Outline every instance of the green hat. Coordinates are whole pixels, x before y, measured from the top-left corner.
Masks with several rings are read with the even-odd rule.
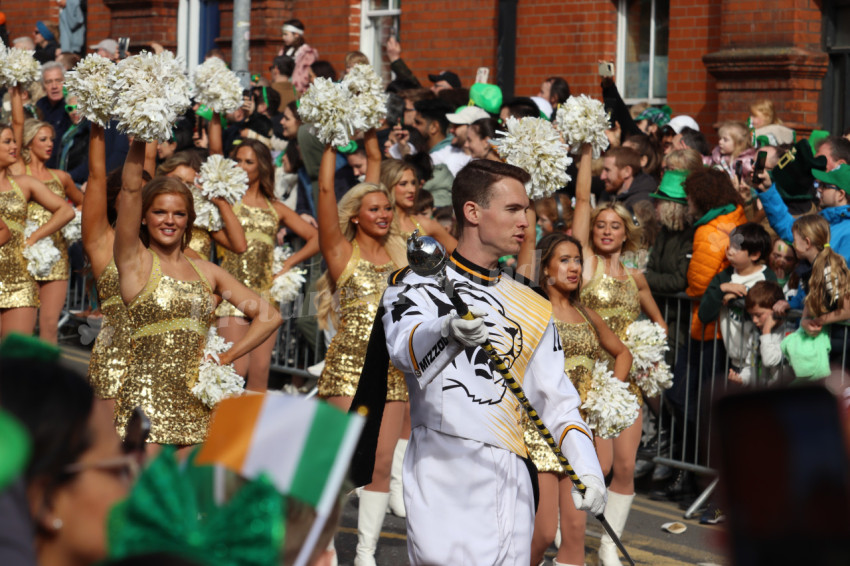
[[[61,349],[56,346],[43,341],[31,336],[16,333],[12,333],[0,343],[0,357],[8,359],[12,359],[31,358],[49,362],[55,362],[59,360],[61,353]]]
[[[8,413],[0,410],[0,491],[19,475],[27,463],[30,451],[30,443],[28,434],[22,425]]]
[[[501,89],[496,85],[481,83],[474,83],[470,89],[470,105],[475,105],[494,115],[498,115],[502,105],[503,99],[503,95]]]
[[[850,165],[846,164],[842,164],[838,168],[828,172],[814,169],[812,173],[815,178],[822,182],[834,185],[846,193],[850,193]]]
[[[823,171],[826,167],[826,158],[822,156],[816,158],[808,141],[800,139],[793,148],[781,156],[776,167],[771,170],[771,176],[783,200],[811,200],[812,196],[810,189],[814,180],[813,171],[818,170]]]
[[[813,154],[818,150],[816,148],[817,144],[822,140],[830,136],[830,132],[822,130],[813,130],[811,134],[808,139],[809,144]]]
[[[647,120],[652,123],[656,124],[660,127],[662,127],[670,122],[672,112],[669,106],[666,105],[660,108],[652,107],[646,108],[635,120],[635,122],[639,122],[643,120]]]
[[[687,199],[683,184],[688,175],[688,171],[678,170],[671,170],[664,173],[660,184],[655,192],[649,195],[654,198],[666,200],[682,204],[687,204]]]

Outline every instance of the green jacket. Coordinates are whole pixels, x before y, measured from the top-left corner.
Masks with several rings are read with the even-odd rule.
[[[690,226],[681,231],[671,231],[665,227],[661,228],[651,251],[646,270],[645,275],[651,291],[657,293],[673,294],[685,291],[688,284],[687,275],[690,258],[693,248],[694,228]]]

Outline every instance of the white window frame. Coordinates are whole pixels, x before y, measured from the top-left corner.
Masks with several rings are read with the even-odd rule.
[[[627,25],[627,12],[629,0],[619,0],[618,5],[617,30],[617,45],[616,82],[621,93],[625,94],[626,43]],[[644,102],[653,105],[664,104],[668,101],[666,97],[655,97],[653,91],[654,86],[656,29],[655,13],[656,7],[656,0],[651,0],[649,52],[648,97],[624,98],[624,102],[629,105]]]
[[[392,16],[400,19],[402,11],[400,6],[401,0],[388,0],[389,9],[371,10],[371,0],[361,0],[360,49],[370,60],[376,72],[380,76],[382,75],[381,58],[375,56],[374,50],[375,44],[375,27],[372,22],[372,18],[376,18],[386,16]]]
[[[177,56],[181,57],[186,67],[186,71],[190,73],[194,71],[198,65],[199,53],[201,0],[180,0],[178,5],[177,40]]]

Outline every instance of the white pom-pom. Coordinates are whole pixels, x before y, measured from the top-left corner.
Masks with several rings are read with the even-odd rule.
[[[279,276],[275,277],[270,292],[271,297],[277,302],[281,304],[287,303],[293,301],[299,296],[306,281],[306,270],[302,268],[294,267],[283,274]],[[274,251],[273,272],[276,273],[283,269],[284,261],[291,256],[292,252],[288,245],[283,247],[276,247]]]
[[[381,79],[375,72],[373,66],[366,64],[357,64],[347,72],[342,83],[353,96],[352,105],[352,110],[358,116],[357,121],[363,123],[365,129],[380,128],[387,112],[387,97]]]
[[[70,71],[65,76],[65,82],[69,95],[77,97],[78,112],[92,122],[105,127],[111,119],[112,111],[115,104],[115,92],[113,88],[115,64],[98,54],[90,54],[83,59]]]
[[[570,177],[565,171],[572,161],[568,154],[568,147],[560,139],[559,133],[549,121],[538,118],[528,117],[519,120],[510,116],[506,122],[507,132],[500,132],[502,136],[492,140],[500,155],[507,163],[522,168],[531,175],[531,186],[527,187],[529,199],[535,200],[551,196],[554,192],[563,187],[570,181]]]
[[[605,439],[614,438],[636,421],[640,410],[638,400],[628,389],[628,383],[616,379],[603,361],[597,361],[592,374],[591,387],[581,408],[585,410],[587,415],[587,424],[594,430],[596,435]]]
[[[116,102],[113,115],[119,120],[118,129],[143,141],[169,141],[172,137],[172,126],[190,105],[189,90],[189,83],[178,60],[168,50],[156,55],[145,52],[125,59],[118,63],[115,72],[114,88],[116,93]]]
[[[248,186],[248,175],[236,162],[220,155],[210,155],[201,167],[198,181],[201,186],[201,193],[208,199],[223,198],[232,205],[240,201],[246,193]]]
[[[205,229],[211,232],[217,231],[223,229],[223,222],[218,207],[205,197],[199,189],[193,186],[192,189],[196,217],[193,226]]]
[[[244,379],[236,373],[232,364],[224,365],[217,363],[218,355],[228,350],[232,345],[217,334],[216,327],[211,327],[208,332],[203,357],[212,356],[217,361],[209,361],[205,359],[200,363],[198,379],[191,391],[195,396],[208,407],[212,409],[222,400],[226,398],[241,395],[244,387]]]
[[[216,113],[225,114],[236,110],[242,103],[242,87],[239,79],[235,73],[228,69],[224,61],[216,57],[211,57],[198,67],[194,76],[194,82],[195,98],[197,102],[206,106]]]
[[[582,143],[591,145],[594,159],[599,157],[604,150],[608,148],[610,142],[604,132],[610,127],[609,116],[601,102],[582,94],[578,96],[571,96],[564,105],[559,108],[556,114],[556,122],[557,126],[570,146],[570,151],[575,154],[579,153]]]
[[[24,246],[23,255],[28,261],[27,268],[30,274],[34,277],[45,277],[49,275],[53,267],[61,258],[61,253],[55,246],[50,236],[39,239],[33,246]],[[29,238],[39,227],[34,221],[27,221],[25,228],[25,238]]]
[[[40,63],[34,58],[34,51],[15,48],[4,46],[0,41],[0,83],[5,86],[21,86],[40,80],[41,67]]]
[[[326,78],[318,77],[301,98],[298,113],[302,121],[309,126],[311,131],[324,144],[331,144],[337,146],[346,146],[356,131],[365,129],[366,124],[363,117],[354,111],[354,106],[351,93],[347,88]]]
[[[665,360],[665,354],[669,349],[666,334],[661,326],[648,320],[640,320],[634,322],[627,328],[624,343],[633,356],[631,375],[644,393],[651,398],[672,386],[672,374],[669,366]]]
[[[81,227],[81,210],[75,210],[75,215],[73,219],[61,229],[62,235],[68,244],[81,240],[82,236]]]

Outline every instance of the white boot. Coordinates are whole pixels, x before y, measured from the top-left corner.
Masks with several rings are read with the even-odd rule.
[[[612,492],[609,488],[607,503],[604,514],[617,536],[621,536],[623,532],[635,494],[627,495]],[[621,566],[619,550],[608,534],[604,533],[601,538],[600,548],[598,553],[599,559],[600,566]]]
[[[562,539],[561,534],[560,515],[560,511],[558,514],[558,521],[555,536],[553,541],[556,548],[560,549]]]
[[[374,557],[385,515],[390,495],[389,493],[363,490],[359,499],[358,526],[358,543],[356,549],[356,557],[354,561],[354,566],[377,566]]]
[[[408,439],[399,439],[395,447],[391,469],[390,490],[390,495],[388,511],[401,518],[406,518],[406,513],[403,497],[403,489],[402,476],[403,460],[408,443]]]

